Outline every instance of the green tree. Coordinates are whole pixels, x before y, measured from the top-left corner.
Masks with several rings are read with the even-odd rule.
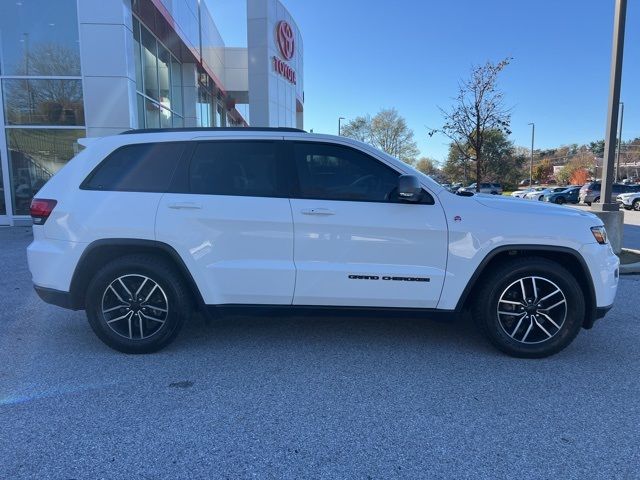
[[[488,181],[502,182],[503,187],[509,188],[517,186],[523,174],[523,167],[527,159],[527,152],[517,149],[501,130],[492,130],[485,133],[485,142],[484,146],[485,160],[482,164],[481,178]],[[443,168],[443,174],[453,181],[460,181],[466,183],[476,182],[475,169],[469,169],[470,164],[468,157],[460,153],[460,147],[452,142],[449,148],[449,153]],[[461,145],[462,149],[470,149],[473,147],[466,145]]]

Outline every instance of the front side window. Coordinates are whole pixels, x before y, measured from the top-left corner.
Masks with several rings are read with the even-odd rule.
[[[169,187],[175,169],[179,161],[185,145],[181,143],[150,143],[125,146],[113,152],[95,169],[85,181],[81,188],[89,190],[122,191],[151,192],[166,192]]]
[[[280,161],[277,154],[277,143],[268,141],[222,141],[218,142],[203,142],[197,146],[191,161],[189,173],[191,193],[213,195],[255,196],[266,197],[282,197],[287,196],[287,184],[286,179],[280,172]]]
[[[299,184],[299,197],[306,198],[333,200],[368,201],[383,202],[392,200],[394,191],[397,186],[399,173],[375,159],[354,149],[337,145],[310,143],[295,143],[294,148],[294,155]]]

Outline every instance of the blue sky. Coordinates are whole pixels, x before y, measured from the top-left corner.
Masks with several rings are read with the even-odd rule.
[[[530,145],[530,122],[536,122],[536,149],[574,143],[583,143],[604,137],[608,91],[614,0],[543,0],[529,1],[507,0],[395,1],[368,0],[283,0],[301,28],[304,45],[305,129],[336,134],[338,116],[350,118],[389,107],[396,107],[414,131],[421,153],[441,161],[447,156],[447,140],[443,137],[427,137],[427,127],[440,127],[443,121],[437,106],[450,106],[460,78],[466,78],[472,65],[511,56],[514,60],[501,77],[500,84],[506,95],[506,104],[512,107],[512,139],[518,145]],[[622,100],[625,104],[623,139],[640,137],[640,2],[632,1],[628,4]],[[228,46],[246,46],[245,0],[206,0]]]

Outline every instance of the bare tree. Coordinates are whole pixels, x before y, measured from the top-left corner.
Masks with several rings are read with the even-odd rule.
[[[476,190],[479,191],[482,179],[483,165],[485,158],[484,150],[487,132],[499,130],[509,136],[510,112],[503,105],[503,93],[498,89],[497,84],[498,75],[510,62],[511,58],[506,58],[497,63],[489,61],[482,65],[473,67],[470,79],[460,82],[456,102],[450,110],[440,109],[444,118],[444,125],[439,129],[434,129],[429,132],[429,137],[438,131],[447,136],[463,158],[467,160],[474,160],[476,164]]]
[[[342,129],[342,135],[368,143],[407,163],[413,163],[419,153],[413,132],[408,126],[405,119],[398,114],[397,109],[383,109],[372,118],[368,116],[360,116],[349,122]]]
[[[367,143],[371,143],[371,118],[368,114],[367,116],[359,116],[344,125],[341,130],[341,135],[347,137],[352,138]]]

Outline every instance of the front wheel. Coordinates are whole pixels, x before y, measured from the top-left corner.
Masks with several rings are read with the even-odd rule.
[[[636,201],[635,199],[632,205],[634,211],[640,211],[640,199],[636,199]]]
[[[506,262],[499,266],[484,280],[474,305],[473,315],[481,330],[495,347],[512,356],[526,358],[540,358],[552,355],[560,351],[570,344],[578,333],[582,325],[585,313],[584,296],[580,287],[573,275],[558,263],[540,257],[525,257]]]
[[[130,255],[109,262],[95,275],[88,286],[86,300],[86,311],[90,325],[98,337],[111,348],[126,353],[150,353],[160,350],[174,340],[191,311],[190,295],[178,273],[170,265],[159,258],[149,255]]]
[[[564,198],[564,197],[559,197],[556,199],[556,203],[561,205],[567,202],[566,201]]]

